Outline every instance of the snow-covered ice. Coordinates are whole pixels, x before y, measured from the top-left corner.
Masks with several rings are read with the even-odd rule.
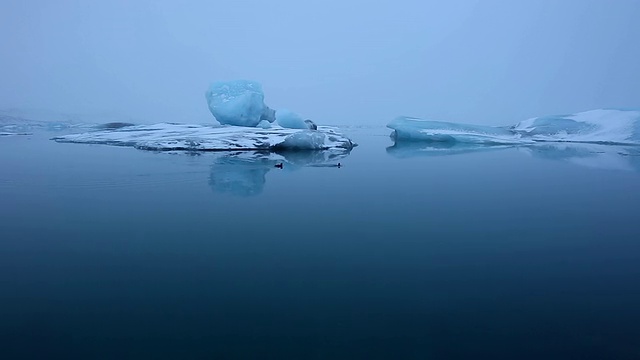
[[[579,142],[590,143],[633,144],[640,144],[640,111],[634,110],[604,109],[600,109],[568,115],[552,116],[532,118],[521,122],[510,129],[514,132],[537,141]]]
[[[116,129],[102,130],[58,136],[52,138],[57,142],[130,146],[140,149],[161,151],[180,150],[188,151],[283,150],[289,149],[302,150],[313,150],[352,149],[356,144],[330,127],[322,126],[315,130],[288,129],[276,126],[266,129],[252,127],[196,125],[165,123],[161,124],[128,126]]]
[[[537,142],[570,142],[633,145],[640,145],[640,110],[599,109],[568,115],[548,116],[529,119],[508,127],[499,127],[472,125],[437,121],[423,120],[415,118],[401,117],[395,119],[387,125],[394,130],[393,135],[397,141],[454,142],[462,143],[491,145],[502,144],[529,144]]]
[[[455,142],[490,145],[501,144],[517,144],[526,142],[521,136],[506,128],[501,127],[483,126],[436,121],[424,120],[418,118],[404,117],[398,117],[388,124],[387,126],[395,131],[392,134],[396,141],[417,141],[450,143]]]

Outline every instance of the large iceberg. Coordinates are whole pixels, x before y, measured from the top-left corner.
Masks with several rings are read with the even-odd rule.
[[[253,127],[257,126],[263,119],[269,122],[275,121],[275,111],[264,104],[264,94],[261,84],[257,82],[244,80],[236,80],[234,81],[220,81],[212,83],[205,94],[209,110],[220,124]]]
[[[268,129],[252,127],[193,125],[183,124],[161,123],[160,124],[127,126],[113,129],[104,129],[82,133],[57,136],[52,139],[58,142],[129,146],[144,150],[169,151],[175,150],[186,151],[247,151],[254,150],[271,151],[294,150],[351,150],[356,144],[330,127],[320,126],[318,130],[288,129],[274,126]]]
[[[276,112],[264,104],[264,94],[260,83],[244,80],[214,82],[206,92],[206,96],[210,111],[222,126],[195,125],[166,123],[150,125],[134,125],[127,123],[112,123],[102,126],[96,131],[54,137],[53,140],[60,142],[102,144],[125,146],[131,146],[139,149],[163,151],[246,151],[321,150],[344,149],[351,150],[356,144],[330,127],[319,127],[309,120],[304,120],[299,115],[287,110],[278,111],[278,124],[272,124],[276,119]]]
[[[394,130],[393,135],[396,141],[412,141],[461,143],[490,145],[503,144],[529,144],[539,142],[570,142],[633,145],[640,145],[640,111],[634,110],[600,109],[569,115],[549,116],[529,119],[508,127],[497,127],[473,125],[434,121],[405,117],[398,117],[386,126]]]

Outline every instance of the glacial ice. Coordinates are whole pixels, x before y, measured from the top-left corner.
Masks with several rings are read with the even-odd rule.
[[[398,117],[386,126],[394,130],[392,135],[396,141],[417,141],[450,143],[455,142],[490,145],[499,144],[516,144],[522,142],[521,136],[513,132],[506,128],[464,124],[425,120],[408,117]]]
[[[276,112],[276,120],[279,125],[285,128],[298,129],[309,129],[309,126],[301,116],[289,110],[285,109],[278,109]]]
[[[273,122],[275,121],[275,111],[264,104],[264,94],[261,84],[257,82],[244,80],[236,80],[234,81],[220,81],[212,83],[205,94],[209,109],[213,115],[220,124],[253,127],[257,126],[262,120]]]
[[[316,131],[295,129],[287,129],[275,126],[268,129],[254,127],[218,126],[161,123],[152,125],[140,125],[57,136],[52,139],[58,142],[130,146],[145,150],[168,151],[174,150],[189,151],[229,151],[236,150],[240,151],[255,150],[269,151],[294,150],[350,150],[356,145],[348,138],[336,132],[333,128],[321,126]]]
[[[529,144],[539,142],[572,142],[629,145],[640,145],[640,111],[632,110],[600,109],[569,115],[551,116],[528,119],[510,127],[497,127],[473,125],[424,120],[415,118],[401,117],[395,119],[386,126],[394,130],[393,135],[397,141],[450,142],[473,144],[493,145],[502,144]]]
[[[612,109],[599,109],[568,115],[552,116],[532,118],[521,122],[511,128],[514,132],[537,141],[577,142],[592,143],[629,144],[640,144],[640,111]]]

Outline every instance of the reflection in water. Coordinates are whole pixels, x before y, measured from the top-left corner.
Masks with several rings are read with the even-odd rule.
[[[266,183],[266,175],[270,170],[278,169],[277,165],[282,164],[282,168],[288,170],[309,166],[326,167],[337,167],[337,164],[349,155],[350,151],[346,150],[333,150],[331,151],[294,151],[273,153],[273,152],[244,151],[238,152],[223,152],[211,154],[216,157],[212,165],[209,180],[209,184],[214,192],[226,193],[236,196],[252,196],[260,194],[263,190]]]
[[[418,156],[432,156],[451,155],[511,148],[515,148],[534,157],[538,158],[564,161],[578,165],[593,168],[611,170],[640,171],[640,146],[626,146],[579,143],[541,143],[523,146],[507,145],[490,146],[448,142],[396,142],[393,146],[387,147],[387,153],[398,158],[406,158]]]
[[[540,158],[566,161],[578,165],[592,168],[612,170],[640,171],[640,148],[633,146],[626,146],[603,145],[579,143],[546,143],[538,145],[522,148],[521,150],[536,158]]]
[[[461,154],[473,152],[486,151],[502,149],[513,147],[512,145],[483,145],[467,143],[447,142],[430,142],[408,141],[399,141],[386,149],[387,153],[398,158],[407,158],[419,156],[436,156]]]

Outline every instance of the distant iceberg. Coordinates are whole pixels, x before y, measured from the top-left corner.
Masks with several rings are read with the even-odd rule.
[[[640,145],[640,111],[634,110],[600,109],[569,115],[562,115],[533,118],[521,122],[513,126],[499,127],[473,125],[424,120],[406,117],[398,117],[386,126],[394,130],[392,136],[398,141],[410,141],[479,144],[487,145],[506,144],[520,145],[541,142],[569,142],[632,145]]]
[[[274,126],[268,129],[252,127],[195,125],[164,123],[150,125],[139,125],[58,136],[52,139],[58,142],[113,145],[122,146],[129,146],[144,150],[169,151],[175,150],[184,151],[249,151],[253,150],[270,151],[295,150],[351,150],[356,144],[330,127],[322,126],[317,130],[289,129]]]

